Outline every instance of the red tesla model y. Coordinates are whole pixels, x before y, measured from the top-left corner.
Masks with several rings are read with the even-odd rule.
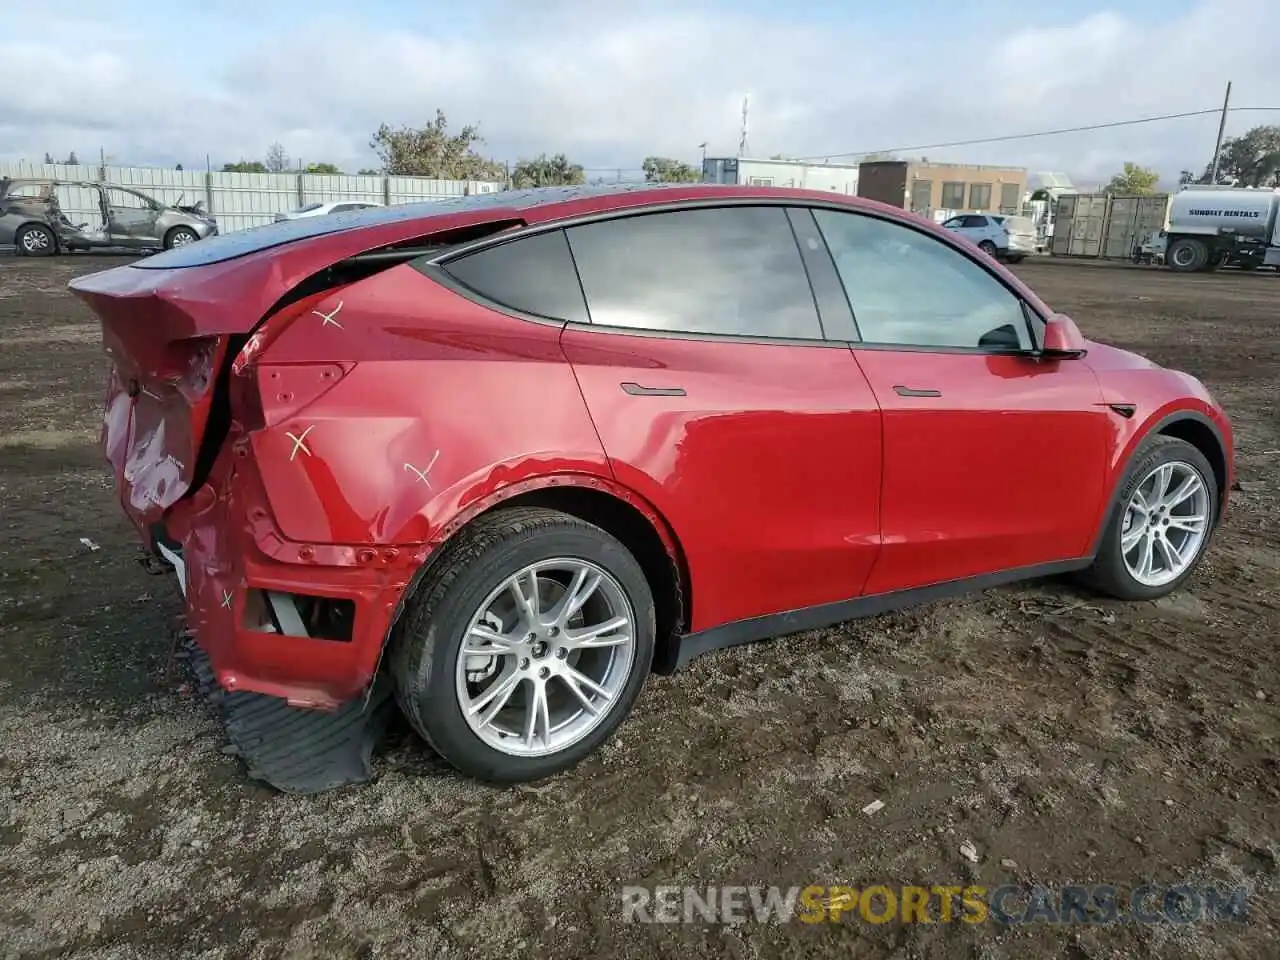
[[[1008,271],[964,240],[899,209],[821,192],[688,184],[506,192],[289,222],[222,236],[79,279],[71,287],[96,312],[113,366],[101,439],[123,507],[149,550],[175,566],[190,627],[219,686],[313,711],[340,711],[384,676],[408,721],[444,758],[469,775],[495,781],[533,780],[569,767],[596,749],[624,720],[651,669],[672,669],[705,652],[1024,578],[1072,571],[1106,594],[1140,601],[1173,592],[1196,568],[1223,513],[1234,466],[1229,420],[1196,378],[1085,338]]]

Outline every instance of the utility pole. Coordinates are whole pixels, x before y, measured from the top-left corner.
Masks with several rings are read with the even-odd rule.
[[[738,158],[743,157],[747,149],[748,135],[748,118],[749,96],[744,96],[742,110],[742,121],[740,138],[738,150]]]
[[[701,159],[705,169],[706,154],[707,142],[703,142],[699,144],[701,151]]]
[[[1221,147],[1224,135],[1225,126],[1228,114],[1232,84],[1228,81],[1213,155],[1211,170],[1210,185],[1217,185]]]

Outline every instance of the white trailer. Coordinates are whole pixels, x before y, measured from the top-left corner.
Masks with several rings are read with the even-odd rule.
[[[1173,195],[1169,205],[1167,226],[1161,238],[1166,266],[1180,272],[1211,270],[1224,265],[1235,265],[1247,270],[1262,266],[1280,267],[1280,189],[1255,189],[1208,186],[1189,186]]]

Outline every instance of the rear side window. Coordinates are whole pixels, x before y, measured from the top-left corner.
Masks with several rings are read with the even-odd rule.
[[[558,230],[504,243],[454,260],[444,265],[444,270],[465,287],[498,304],[521,312],[552,319],[583,323],[588,321],[587,311],[564,232]]]
[[[36,199],[44,197],[48,188],[48,184],[32,183],[24,184],[18,183],[10,186],[5,196],[11,198],[32,199]]]
[[[799,339],[821,339],[823,335],[809,282],[784,208],[774,206],[734,207],[639,215],[573,227],[566,231],[593,324],[658,331]]]

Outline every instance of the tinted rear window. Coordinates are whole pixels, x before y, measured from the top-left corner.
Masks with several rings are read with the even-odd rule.
[[[451,261],[444,267],[445,271],[465,286],[491,301],[518,311],[546,318],[583,323],[587,322],[586,307],[564,233],[558,230],[509,242]]]

